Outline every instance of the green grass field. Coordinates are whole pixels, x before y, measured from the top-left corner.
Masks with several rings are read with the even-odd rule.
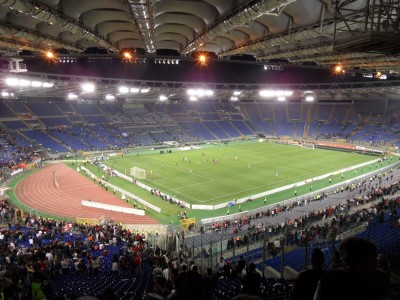
[[[123,157],[111,158],[106,164],[128,175],[130,174],[130,169],[135,166],[146,170],[147,178],[141,181],[152,187],[186,202],[193,204],[205,204],[210,205],[228,201],[238,198],[246,197],[282,186],[290,184],[359,164],[376,158],[377,157],[345,152],[304,148],[273,143],[244,142],[225,145],[206,147],[196,150],[180,151],[173,148],[172,153],[161,154],[156,150],[153,154],[131,153]]]

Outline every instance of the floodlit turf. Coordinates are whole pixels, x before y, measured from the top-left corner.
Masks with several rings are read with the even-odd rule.
[[[191,204],[205,204],[210,205],[250,196],[255,194],[331,172],[372,160],[377,157],[353,153],[316,149],[312,149],[274,143],[243,142],[204,148],[196,150],[181,151],[173,148],[172,153],[160,154],[158,150],[151,154],[133,153],[106,161],[106,164],[128,175],[131,168],[135,166],[146,170],[147,177],[143,182],[161,191]]]

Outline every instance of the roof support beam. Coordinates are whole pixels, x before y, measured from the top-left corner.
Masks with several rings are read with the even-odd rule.
[[[83,25],[77,21],[53,9],[42,4],[38,1],[34,1],[34,6],[29,1],[17,0],[0,0],[0,6],[4,6],[16,11],[18,13],[33,17],[51,25],[58,26],[74,34],[81,36],[81,37],[97,44],[101,47],[114,52],[119,52],[119,48],[104,37],[90,28]]]
[[[138,28],[143,40],[146,52],[152,54],[156,52],[156,43],[154,25],[153,12],[152,14],[151,4],[149,0],[128,0],[130,7],[130,11],[134,18]]]
[[[17,53],[20,51],[25,50],[35,52],[43,52],[43,49],[35,47],[28,45],[25,44],[27,43],[20,43],[14,40],[10,40],[2,38],[0,38],[0,49],[8,49],[15,50],[16,48],[18,49]],[[13,55],[8,54],[3,56],[18,56],[13,54],[11,54]]]
[[[79,52],[83,52],[84,49],[66,43],[61,40],[33,31],[23,28],[11,25],[11,24],[0,22],[0,33],[5,34],[19,38],[25,38],[31,42],[35,44],[39,43],[43,44],[50,45],[49,47],[62,48],[66,49],[70,51]],[[49,49],[47,49],[36,47],[32,48],[38,48],[40,52],[44,52]]]
[[[187,54],[195,50],[206,43],[214,40],[218,36],[222,36],[235,29],[240,26],[248,25],[254,20],[261,16],[266,14],[278,16],[286,6],[297,0],[260,0],[258,1],[249,1],[229,16],[218,20],[215,25],[207,29],[199,34],[185,45],[181,51],[182,54]]]

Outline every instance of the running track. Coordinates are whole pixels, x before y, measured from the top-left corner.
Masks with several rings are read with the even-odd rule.
[[[97,184],[87,177],[76,172],[62,163],[54,163],[26,177],[19,182],[15,188],[15,194],[19,201],[31,208],[46,213],[58,216],[73,218],[85,218],[98,219],[103,216],[116,222],[120,222],[124,224],[158,224],[158,222],[146,216],[141,216],[87,207],[81,205],[82,200],[90,200],[101,203],[127,207],[132,207]],[[57,179],[58,187],[56,186],[54,176]]]

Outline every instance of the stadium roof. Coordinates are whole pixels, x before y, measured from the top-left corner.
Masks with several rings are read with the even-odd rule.
[[[222,0],[186,1],[178,0],[0,0],[0,52],[3,58],[10,60],[18,58],[40,58],[50,49],[65,59],[75,60],[82,58],[102,59],[119,57],[123,50],[135,51],[135,57],[141,62],[170,58],[189,60],[197,53],[205,52],[219,60],[249,60],[273,69],[288,65],[329,66],[340,64],[347,69],[359,72],[381,72],[387,74],[400,74],[400,1],[340,0]],[[393,84],[381,83],[369,86],[387,95],[392,92]],[[55,86],[66,85],[65,79],[73,92],[74,85],[68,77],[53,79]],[[106,76],[96,74],[92,80],[99,82]],[[61,96],[56,88],[46,95]],[[367,85],[361,96],[371,95]],[[301,93],[309,87],[293,87]],[[140,82],[140,85],[158,85],[152,82]],[[29,90],[25,89],[20,94],[29,94]],[[57,88],[64,93],[68,88]],[[40,76],[45,79],[50,75],[44,74]],[[381,85],[390,85],[382,90]],[[380,97],[381,93],[371,93]],[[28,72],[34,77],[39,75]]]
[[[322,65],[330,65],[341,62],[348,67],[396,72],[400,69],[399,42],[400,1],[340,0],[223,0],[186,1],[178,0],[54,0],[0,0],[0,48],[11,52],[25,50],[35,53],[39,53],[52,49],[62,50],[66,53],[83,54],[94,48],[102,49],[108,53],[118,53],[124,49],[134,49],[146,55],[156,54],[161,50],[174,50],[177,55],[186,56],[195,51],[205,51],[214,53],[220,58],[229,58],[233,56],[245,54],[252,56],[259,61],[283,61],[293,63],[316,63]]]

